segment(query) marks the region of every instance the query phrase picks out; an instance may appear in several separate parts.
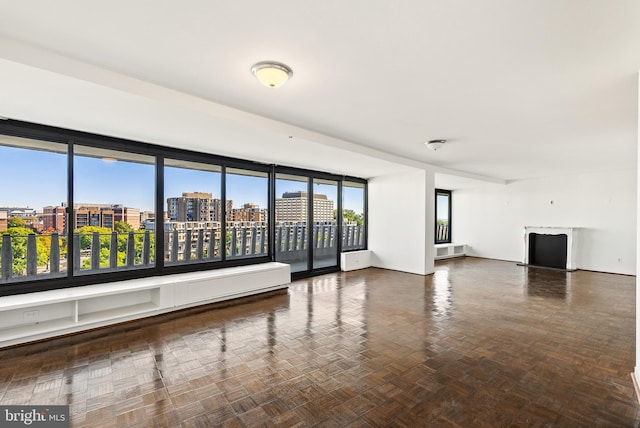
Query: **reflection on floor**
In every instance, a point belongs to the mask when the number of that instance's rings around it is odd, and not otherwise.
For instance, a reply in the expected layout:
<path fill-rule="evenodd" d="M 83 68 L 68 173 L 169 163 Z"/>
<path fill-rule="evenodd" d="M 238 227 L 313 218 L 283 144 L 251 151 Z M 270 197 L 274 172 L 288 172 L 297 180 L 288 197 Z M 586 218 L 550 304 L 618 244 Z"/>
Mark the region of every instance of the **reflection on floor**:
<path fill-rule="evenodd" d="M 435 274 L 427 277 L 377 269 L 331 274 L 295 282 L 288 292 L 227 308 L 201 308 L 68 337 L 0 351 L 0 404 L 70 404 L 73 427 L 173 426 L 310 426 L 491 426 L 634 426 L 640 414 L 629 374 L 634 368 L 635 334 L 635 277 L 578 271 L 572 273 L 521 267 L 514 263 L 465 258 L 437 261 Z"/>

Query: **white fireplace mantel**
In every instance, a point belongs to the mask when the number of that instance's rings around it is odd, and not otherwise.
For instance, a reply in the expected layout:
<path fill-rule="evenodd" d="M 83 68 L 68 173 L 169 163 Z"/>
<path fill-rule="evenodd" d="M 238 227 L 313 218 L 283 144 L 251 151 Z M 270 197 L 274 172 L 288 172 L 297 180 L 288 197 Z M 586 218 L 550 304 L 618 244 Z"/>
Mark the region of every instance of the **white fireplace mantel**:
<path fill-rule="evenodd" d="M 566 270 L 577 270 L 578 237 L 579 227 L 559 227 L 537 226 L 525 226 L 524 240 L 525 242 L 525 252 L 524 265 L 529 265 L 530 256 L 529 255 L 529 237 L 531 233 L 536 234 L 559 235 L 563 234 L 567 236 L 567 259 Z"/>

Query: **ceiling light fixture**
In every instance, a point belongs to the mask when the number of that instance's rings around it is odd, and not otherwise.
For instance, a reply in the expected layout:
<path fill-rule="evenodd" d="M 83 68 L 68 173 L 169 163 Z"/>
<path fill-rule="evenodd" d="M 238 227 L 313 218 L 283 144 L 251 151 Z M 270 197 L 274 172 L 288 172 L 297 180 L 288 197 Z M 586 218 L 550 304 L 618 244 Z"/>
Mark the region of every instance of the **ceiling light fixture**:
<path fill-rule="evenodd" d="M 261 83 L 270 88 L 275 88 L 282 85 L 293 76 L 293 70 L 284 64 L 272 61 L 264 61 L 255 64 L 251 67 L 251 71 Z"/>
<path fill-rule="evenodd" d="M 426 141 L 425 145 L 432 150 L 435 151 L 442 147 L 446 142 L 446 140 L 431 140 L 427 142 Z"/>

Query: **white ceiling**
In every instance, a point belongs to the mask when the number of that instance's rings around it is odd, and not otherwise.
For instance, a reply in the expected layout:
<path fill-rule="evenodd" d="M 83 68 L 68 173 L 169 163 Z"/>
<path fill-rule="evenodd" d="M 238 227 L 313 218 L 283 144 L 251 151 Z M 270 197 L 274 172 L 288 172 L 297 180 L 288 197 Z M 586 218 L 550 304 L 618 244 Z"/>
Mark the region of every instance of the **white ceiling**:
<path fill-rule="evenodd" d="M 221 154 L 367 177 L 396 172 L 411 167 L 435 166 L 443 188 L 448 174 L 461 175 L 449 187 L 466 186 L 473 177 L 495 182 L 568 173 L 635 168 L 638 120 L 638 71 L 640 67 L 640 3 L 636 0 L 443 0 L 217 1 L 207 0 L 176 2 L 151 0 L 95 2 L 31 0 L 0 0 L 0 115 Z M 260 86 L 249 71 L 252 64 L 264 60 L 280 60 L 294 69 L 294 77 L 284 86 L 274 90 Z M 422 142 L 432 139 L 449 140 L 438 152 L 429 151 Z"/>

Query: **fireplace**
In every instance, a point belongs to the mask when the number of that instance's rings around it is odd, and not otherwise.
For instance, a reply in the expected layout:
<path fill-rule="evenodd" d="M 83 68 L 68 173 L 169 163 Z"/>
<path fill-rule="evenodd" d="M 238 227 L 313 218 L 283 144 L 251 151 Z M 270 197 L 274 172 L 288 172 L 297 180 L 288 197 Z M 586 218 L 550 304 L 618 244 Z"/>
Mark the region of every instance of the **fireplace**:
<path fill-rule="evenodd" d="M 576 255 L 577 257 L 578 228 L 572 227 L 543 227 L 525 226 L 525 254 L 524 265 L 563 269 L 566 270 L 576 270 L 577 266 Z"/>

